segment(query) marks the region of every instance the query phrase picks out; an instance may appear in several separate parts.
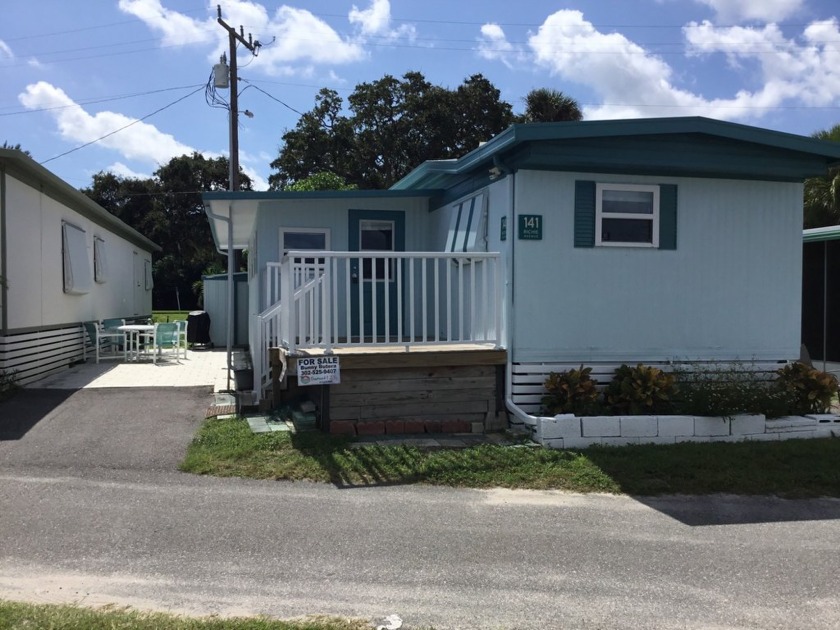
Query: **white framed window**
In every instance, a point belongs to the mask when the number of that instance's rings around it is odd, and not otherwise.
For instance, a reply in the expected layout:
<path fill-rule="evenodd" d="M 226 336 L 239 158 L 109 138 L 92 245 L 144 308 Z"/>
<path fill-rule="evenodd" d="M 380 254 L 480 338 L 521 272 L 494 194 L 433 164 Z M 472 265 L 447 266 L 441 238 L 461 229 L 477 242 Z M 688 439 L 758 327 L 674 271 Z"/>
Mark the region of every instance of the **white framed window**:
<path fill-rule="evenodd" d="M 301 250 L 307 250 L 330 251 L 330 228 L 280 228 L 280 247 L 283 257 L 290 251 Z M 305 263 L 314 263 L 314 259 L 306 259 Z M 318 261 L 323 263 L 323 258 Z"/>
<path fill-rule="evenodd" d="M 460 201 L 452 206 L 452 212 L 445 252 L 465 252 L 486 251 L 486 241 L 484 237 L 485 211 L 486 194 L 482 193 Z"/>
<path fill-rule="evenodd" d="M 656 185 L 614 184 L 597 183 L 596 188 L 595 246 L 642 247 L 659 248 L 660 187 Z"/>
<path fill-rule="evenodd" d="M 107 258 L 105 242 L 101 237 L 95 236 L 94 239 L 94 280 L 98 283 L 105 283 L 107 279 Z"/>
<path fill-rule="evenodd" d="M 85 230 L 70 223 L 62 222 L 63 276 L 63 289 L 66 294 L 81 295 L 91 291 L 93 282 L 87 246 L 87 236 Z"/>

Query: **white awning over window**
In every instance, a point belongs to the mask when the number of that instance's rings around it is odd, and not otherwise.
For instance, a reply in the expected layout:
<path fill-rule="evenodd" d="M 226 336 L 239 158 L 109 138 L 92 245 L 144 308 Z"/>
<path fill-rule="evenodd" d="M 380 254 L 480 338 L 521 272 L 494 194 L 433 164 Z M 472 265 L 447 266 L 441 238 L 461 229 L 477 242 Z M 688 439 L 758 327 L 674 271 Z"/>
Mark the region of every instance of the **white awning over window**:
<path fill-rule="evenodd" d="M 67 223 L 62 223 L 63 241 L 63 267 L 64 293 L 79 295 L 91 292 L 93 282 L 87 246 L 86 232 L 77 226 Z"/>

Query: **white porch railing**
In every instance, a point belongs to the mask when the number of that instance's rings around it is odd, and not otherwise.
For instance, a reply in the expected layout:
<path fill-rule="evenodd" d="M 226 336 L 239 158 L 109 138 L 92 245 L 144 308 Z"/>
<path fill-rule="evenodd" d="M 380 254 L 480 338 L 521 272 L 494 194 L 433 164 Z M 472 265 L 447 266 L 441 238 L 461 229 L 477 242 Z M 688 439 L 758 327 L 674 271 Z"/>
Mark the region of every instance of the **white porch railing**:
<path fill-rule="evenodd" d="M 268 348 L 283 347 L 292 353 L 299 349 L 321 348 L 328 352 L 337 347 L 396 345 L 404 346 L 485 343 L 500 346 L 502 342 L 503 274 L 499 253 L 359 252 L 292 251 L 280 262 L 267 265 L 264 293 L 268 306 L 258 317 L 252 348 L 256 386 L 266 386 L 268 377 Z"/>

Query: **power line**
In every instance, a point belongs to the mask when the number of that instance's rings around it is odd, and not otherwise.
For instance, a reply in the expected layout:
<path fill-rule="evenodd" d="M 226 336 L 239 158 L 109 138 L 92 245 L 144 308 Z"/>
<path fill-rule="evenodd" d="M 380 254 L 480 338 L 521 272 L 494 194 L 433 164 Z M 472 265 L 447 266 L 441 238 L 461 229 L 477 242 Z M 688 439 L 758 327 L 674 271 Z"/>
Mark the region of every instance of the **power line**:
<path fill-rule="evenodd" d="M 241 80 L 246 82 L 250 85 L 247 87 L 252 87 L 285 107 L 300 116 L 304 115 L 303 113 L 276 97 L 261 88 L 252 81 L 243 78 Z"/>
<path fill-rule="evenodd" d="M 172 91 L 200 87 L 204 84 L 194 84 L 192 85 L 165 88 L 130 94 L 120 95 L 95 99 L 79 101 L 69 105 L 65 105 L 33 109 L 27 109 L 19 111 L 0 113 L 0 117 L 28 114 L 72 108 L 81 105 L 87 105 L 114 101 Z"/>
<path fill-rule="evenodd" d="M 108 133 L 96 139 L 78 146 L 65 152 L 43 161 L 39 163 L 42 165 L 96 143 L 147 119 L 156 114 L 182 101 L 203 89 L 203 84 L 201 87 L 160 108 L 149 114 L 133 121 L 126 125 Z"/>

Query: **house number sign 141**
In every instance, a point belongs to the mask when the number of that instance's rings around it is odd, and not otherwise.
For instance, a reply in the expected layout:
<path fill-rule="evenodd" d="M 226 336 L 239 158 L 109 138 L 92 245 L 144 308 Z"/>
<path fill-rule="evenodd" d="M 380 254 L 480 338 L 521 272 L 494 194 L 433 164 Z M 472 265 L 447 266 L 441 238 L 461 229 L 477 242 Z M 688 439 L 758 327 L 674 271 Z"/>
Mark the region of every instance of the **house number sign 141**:
<path fill-rule="evenodd" d="M 518 238 L 521 240 L 542 240 L 542 215 L 524 214 L 518 216 Z"/>

